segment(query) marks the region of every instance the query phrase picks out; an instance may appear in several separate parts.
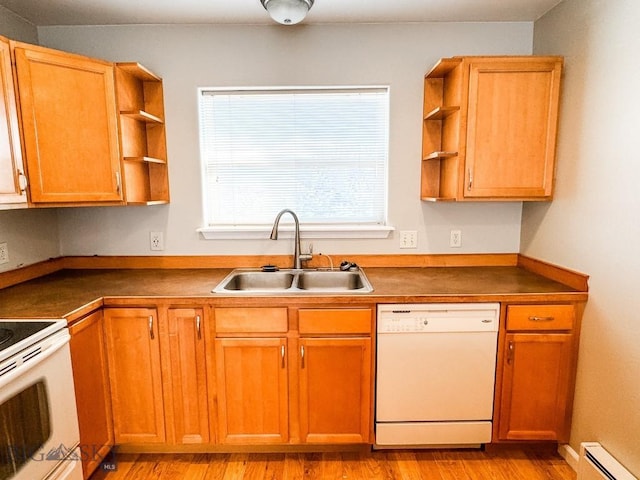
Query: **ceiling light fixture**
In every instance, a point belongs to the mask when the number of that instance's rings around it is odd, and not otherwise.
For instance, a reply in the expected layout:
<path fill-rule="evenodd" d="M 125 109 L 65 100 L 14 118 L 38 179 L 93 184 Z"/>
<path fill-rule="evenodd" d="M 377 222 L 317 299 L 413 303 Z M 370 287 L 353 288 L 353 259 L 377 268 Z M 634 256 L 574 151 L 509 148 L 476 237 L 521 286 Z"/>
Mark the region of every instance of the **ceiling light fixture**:
<path fill-rule="evenodd" d="M 296 24 L 302 21 L 314 3 L 314 0 L 260 0 L 263 6 L 267 11 L 273 20 L 284 25 L 291 25 Z"/>

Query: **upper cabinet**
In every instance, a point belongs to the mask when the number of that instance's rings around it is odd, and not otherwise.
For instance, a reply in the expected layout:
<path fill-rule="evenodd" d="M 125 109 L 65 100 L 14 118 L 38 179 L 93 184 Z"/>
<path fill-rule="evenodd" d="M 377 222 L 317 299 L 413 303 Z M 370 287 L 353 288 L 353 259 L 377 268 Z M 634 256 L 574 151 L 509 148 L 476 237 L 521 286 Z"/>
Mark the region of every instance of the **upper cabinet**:
<path fill-rule="evenodd" d="M 20 136 L 12 71 L 12 67 L 9 41 L 0 36 L 0 208 L 9 208 L 24 207 L 27 203 L 25 170 L 23 166 L 20 142 Z"/>
<path fill-rule="evenodd" d="M 15 61 L 22 126 L 23 145 L 29 180 L 30 203 L 37 204 L 123 203 L 123 196 L 113 64 L 99 60 L 32 45 L 12 42 Z"/>
<path fill-rule="evenodd" d="M 440 60 L 425 77 L 421 181 L 421 199 L 427 201 L 536 200 L 550 200 L 553 192 L 555 153 L 562 57 L 508 56 L 504 57 L 455 57 Z"/>
<path fill-rule="evenodd" d="M 138 63 L 114 63 L 29 44 L 13 41 L 0 37 L 0 208 L 109 205 L 145 205 L 169 202 L 169 191 L 162 79 Z"/>
<path fill-rule="evenodd" d="M 125 177 L 125 196 L 128 204 L 156 204 L 169 202 L 169 193 L 164 115 L 163 84 L 160 78 L 138 63 L 116 63 L 116 85 L 121 135 L 122 158 Z"/>

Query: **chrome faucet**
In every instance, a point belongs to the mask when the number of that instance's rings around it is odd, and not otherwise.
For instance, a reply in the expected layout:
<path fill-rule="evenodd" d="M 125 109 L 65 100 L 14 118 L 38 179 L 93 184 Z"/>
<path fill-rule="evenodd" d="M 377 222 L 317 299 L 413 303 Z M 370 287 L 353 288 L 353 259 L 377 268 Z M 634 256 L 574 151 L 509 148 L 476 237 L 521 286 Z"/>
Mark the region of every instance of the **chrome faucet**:
<path fill-rule="evenodd" d="M 301 254 L 299 221 L 297 216 L 291 209 L 284 209 L 278 213 L 274 221 L 274 224 L 270 236 L 270 240 L 277 240 L 278 236 L 278 228 L 281 217 L 284 213 L 289 213 L 293 217 L 295 226 L 294 251 L 293 259 L 294 263 L 293 269 L 301 269 L 302 261 L 307 261 L 312 259 L 312 253 Z"/>

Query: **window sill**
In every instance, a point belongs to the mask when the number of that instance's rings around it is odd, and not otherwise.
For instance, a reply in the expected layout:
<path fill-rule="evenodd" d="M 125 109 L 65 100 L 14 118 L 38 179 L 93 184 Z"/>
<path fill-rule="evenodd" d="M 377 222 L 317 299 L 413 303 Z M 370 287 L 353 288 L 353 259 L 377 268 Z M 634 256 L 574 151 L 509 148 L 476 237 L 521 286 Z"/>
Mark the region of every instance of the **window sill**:
<path fill-rule="evenodd" d="M 369 225 L 365 226 L 361 225 L 300 225 L 301 236 L 307 239 L 383 239 L 388 237 L 395 228 L 388 226 Z M 271 226 L 231 226 L 227 227 L 204 227 L 196 230 L 207 240 L 237 240 L 268 239 L 271 231 Z M 291 238 L 294 234 L 294 225 L 282 225 L 277 232 L 283 238 Z"/>

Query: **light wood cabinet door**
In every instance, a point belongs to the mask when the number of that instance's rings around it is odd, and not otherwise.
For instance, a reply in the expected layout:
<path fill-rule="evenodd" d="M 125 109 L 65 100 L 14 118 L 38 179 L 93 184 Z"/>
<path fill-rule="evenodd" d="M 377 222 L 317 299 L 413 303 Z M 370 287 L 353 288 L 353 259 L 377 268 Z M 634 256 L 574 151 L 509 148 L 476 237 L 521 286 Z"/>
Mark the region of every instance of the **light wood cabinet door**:
<path fill-rule="evenodd" d="M 27 201 L 26 190 L 26 178 L 23 165 L 14 85 L 9 42 L 6 38 L 0 37 L 0 208 L 26 206 Z"/>
<path fill-rule="evenodd" d="M 173 395 L 173 419 L 174 443 L 183 444 L 194 444 L 209 443 L 209 428 L 206 359 L 203 310 L 199 308 L 170 308 L 168 312 L 169 358 L 169 366 L 171 374 L 171 388 Z"/>
<path fill-rule="evenodd" d="M 217 373 L 218 421 L 220 443 L 229 444 L 279 444 L 288 442 L 288 391 L 287 338 L 217 338 L 215 342 Z"/>
<path fill-rule="evenodd" d="M 304 443 L 368 443 L 370 439 L 371 393 L 371 338 L 300 338 L 300 363 L 299 367 L 300 403 L 299 410 L 300 418 L 301 438 Z"/>
<path fill-rule="evenodd" d="M 557 120 L 561 69 L 561 61 L 537 60 L 533 57 L 525 60 L 471 60 L 469 66 L 469 84 L 466 143 L 464 196 L 468 198 L 500 197 L 513 198 L 543 198 L 551 196 L 553 183 Z"/>
<path fill-rule="evenodd" d="M 510 333 L 506 335 L 498 434 L 500 440 L 550 440 L 564 442 L 568 441 L 570 394 L 569 390 L 572 365 L 573 334 L 569 333 Z"/>
<path fill-rule="evenodd" d="M 116 102 L 113 64 L 77 55 L 16 42 L 12 42 L 14 52 L 22 121 L 25 157 L 29 179 L 30 201 L 36 204 L 48 204 L 118 203 L 123 201 L 122 190 Z"/>
<path fill-rule="evenodd" d="M 115 442 L 119 444 L 128 443 L 161 443 L 166 441 L 158 323 L 156 309 L 140 308 L 112 308 L 104 311 L 111 394 L 113 407 Z"/>
<path fill-rule="evenodd" d="M 70 347 L 77 407 L 83 470 L 84 479 L 87 479 L 98 466 L 114 444 L 114 436 L 106 352 L 103 329 L 103 316 L 102 311 L 97 311 L 70 325 L 69 329 L 71 334 Z"/>
<path fill-rule="evenodd" d="M 550 200 L 553 193 L 556 143 L 562 62 L 562 57 L 544 56 L 477 56 L 443 58 L 425 76 L 424 89 L 421 176 L 421 199 L 425 201 L 524 200 Z"/>

